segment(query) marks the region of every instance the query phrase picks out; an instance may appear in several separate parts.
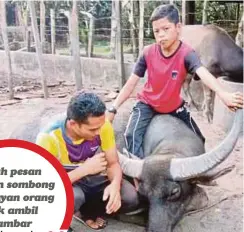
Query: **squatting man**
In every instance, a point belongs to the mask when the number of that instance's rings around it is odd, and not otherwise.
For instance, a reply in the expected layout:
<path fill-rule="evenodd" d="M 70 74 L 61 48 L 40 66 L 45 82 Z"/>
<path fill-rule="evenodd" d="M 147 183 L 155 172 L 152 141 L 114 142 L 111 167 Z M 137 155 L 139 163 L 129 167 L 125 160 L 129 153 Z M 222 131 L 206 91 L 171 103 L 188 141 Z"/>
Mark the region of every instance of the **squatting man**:
<path fill-rule="evenodd" d="M 122 173 L 118 158 L 113 128 L 110 123 L 105 117 L 105 113 L 106 109 L 105 105 L 98 96 L 90 92 L 83 91 L 74 95 L 69 102 L 67 109 L 67 113 L 64 118 L 55 120 L 39 133 L 37 137 L 36 143 L 46 149 L 58 159 L 65 167 L 75 164 L 80 164 L 73 170 L 68 172 L 69 177 L 73 185 L 74 197 L 74 205 L 75 217 L 87 226 L 93 229 L 100 229 L 105 227 L 107 223 L 103 216 L 105 212 L 108 214 L 119 212 L 127 212 L 136 210 L 139 204 L 138 194 L 134 186 L 126 180 L 122 179 Z M 88 207 L 92 208 L 93 213 L 88 210 Z M 98 152 L 100 148 L 102 152 Z"/>

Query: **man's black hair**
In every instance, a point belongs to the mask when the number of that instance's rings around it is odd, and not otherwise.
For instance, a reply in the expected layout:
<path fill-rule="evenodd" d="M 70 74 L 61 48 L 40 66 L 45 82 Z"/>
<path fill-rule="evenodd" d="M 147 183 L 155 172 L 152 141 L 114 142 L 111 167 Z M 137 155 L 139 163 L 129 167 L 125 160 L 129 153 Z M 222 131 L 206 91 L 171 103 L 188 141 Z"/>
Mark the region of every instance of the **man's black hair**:
<path fill-rule="evenodd" d="M 175 24 L 179 23 L 179 12 L 177 8 L 174 4 L 167 4 L 165 5 L 161 5 L 156 8 L 155 9 L 152 14 L 150 20 L 151 22 L 164 18 L 166 18 L 171 22 Z"/>
<path fill-rule="evenodd" d="M 84 92 L 79 92 L 72 97 L 68 105 L 67 112 L 67 118 L 68 120 L 72 119 L 80 123 L 86 123 L 89 116 L 90 117 L 98 117 L 104 115 L 106 110 L 106 107 L 102 100 L 95 94 L 91 92 L 90 92 L 82 91 Z"/>

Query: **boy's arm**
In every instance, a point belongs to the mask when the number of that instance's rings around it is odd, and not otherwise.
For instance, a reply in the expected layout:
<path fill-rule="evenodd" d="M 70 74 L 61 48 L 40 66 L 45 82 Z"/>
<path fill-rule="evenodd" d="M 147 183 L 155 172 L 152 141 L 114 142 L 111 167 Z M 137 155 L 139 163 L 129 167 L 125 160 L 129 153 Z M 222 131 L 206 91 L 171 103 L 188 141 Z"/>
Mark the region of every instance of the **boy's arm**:
<path fill-rule="evenodd" d="M 201 66 L 196 71 L 197 75 L 201 78 L 202 82 L 208 87 L 215 92 L 229 109 L 233 111 L 237 110 L 239 108 L 243 108 L 243 97 L 242 93 L 238 92 L 232 93 L 228 92 L 220 85 L 218 81 L 205 67 Z"/>
<path fill-rule="evenodd" d="M 127 100 L 135 88 L 138 82 L 141 77 L 144 77 L 147 67 L 146 61 L 144 55 L 142 54 L 138 59 L 135 65 L 133 72 L 129 78 L 126 83 L 121 90 L 119 94 L 113 104 L 113 106 L 115 109 L 116 110 Z M 107 116 L 110 121 L 112 122 L 114 118 L 115 114 L 116 113 L 109 112 Z"/>
<path fill-rule="evenodd" d="M 126 83 L 121 90 L 119 94 L 113 104 L 113 106 L 117 109 L 127 100 L 135 88 L 140 78 L 140 77 L 135 74 L 132 74 L 129 78 Z"/>
<path fill-rule="evenodd" d="M 200 60 L 198 56 L 195 51 L 191 51 L 185 58 L 185 66 L 188 73 L 192 74 L 196 73 L 205 85 L 216 93 L 224 103 L 224 104 L 228 106 L 232 111 L 243 107 L 243 96 L 242 94 L 238 92 L 234 93 L 230 93 L 225 90 L 219 83 L 217 79 L 202 65 Z"/>

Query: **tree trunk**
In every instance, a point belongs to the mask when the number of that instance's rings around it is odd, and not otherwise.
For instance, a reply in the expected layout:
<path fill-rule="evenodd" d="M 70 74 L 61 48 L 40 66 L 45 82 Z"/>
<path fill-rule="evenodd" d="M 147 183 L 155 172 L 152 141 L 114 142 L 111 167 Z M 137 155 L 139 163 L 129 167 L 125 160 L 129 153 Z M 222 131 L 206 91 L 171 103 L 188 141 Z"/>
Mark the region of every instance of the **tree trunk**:
<path fill-rule="evenodd" d="M 48 98 L 48 92 L 47 85 L 46 76 L 44 72 L 44 64 L 42 54 L 42 46 L 41 46 L 39 34 L 38 29 L 36 14 L 35 7 L 35 2 L 33 1 L 28 1 L 31 17 L 32 29 L 35 41 L 35 45 L 36 49 L 38 63 L 42 80 L 42 86 L 44 94 L 44 98 Z"/>
<path fill-rule="evenodd" d="M 207 14 L 208 0 L 204 0 L 203 11 L 202 23 L 203 25 L 207 23 Z"/>
<path fill-rule="evenodd" d="M 83 86 L 82 81 L 81 68 L 80 55 L 79 36 L 79 32 L 78 17 L 77 12 L 78 14 L 77 7 L 77 1 L 75 0 L 73 0 L 73 4 L 71 18 L 71 44 L 72 52 L 73 62 L 72 62 L 74 66 L 73 66 L 75 77 L 76 86 L 76 90 L 78 90 L 82 89 Z"/>
<path fill-rule="evenodd" d="M 50 9 L 51 26 L 51 42 L 52 54 L 55 54 L 55 41 L 56 31 L 55 16 L 55 11 L 54 9 Z"/>
<path fill-rule="evenodd" d="M 45 20 L 46 22 L 45 17 L 45 5 L 44 0 L 41 0 L 40 3 L 40 31 L 41 37 L 42 51 L 44 51 L 45 41 Z"/>
<path fill-rule="evenodd" d="M 9 98 L 9 99 L 13 99 L 14 95 L 13 86 L 13 79 L 11 61 L 11 56 L 8 41 L 7 29 L 6 18 L 6 12 L 5 1 L 3 0 L 1 1 L 0 2 L 0 6 L 1 24 L 2 34 L 4 45 L 5 52 L 7 59 L 7 64 L 8 80 Z"/>
<path fill-rule="evenodd" d="M 243 47 L 243 39 L 244 23 L 244 13 L 242 13 L 242 17 L 240 21 L 238 26 L 238 30 L 235 40 L 237 45 L 241 47 L 242 49 Z"/>
<path fill-rule="evenodd" d="M 116 42 L 117 60 L 119 79 L 119 88 L 121 89 L 125 83 L 126 82 L 125 77 L 124 65 L 123 48 L 121 30 L 121 1 L 115 1 L 115 13 L 117 21 L 117 25 Z"/>
<path fill-rule="evenodd" d="M 115 57 L 116 51 L 115 53 L 116 47 L 116 38 L 117 24 L 115 12 L 116 11 L 115 8 L 115 1 L 112 1 L 112 7 L 111 24 L 111 31 L 110 48 L 110 57 L 114 59 Z"/>
<path fill-rule="evenodd" d="M 131 0 L 130 5 L 129 21 L 130 23 L 130 34 L 131 38 L 132 48 L 133 58 L 135 62 L 137 58 L 137 54 L 136 39 L 136 30 L 135 32 L 136 28 L 134 18 L 134 0 Z"/>
<path fill-rule="evenodd" d="M 143 50 L 144 44 L 144 0 L 140 0 L 139 2 L 140 6 L 140 13 L 139 28 L 139 51 L 141 52 Z"/>

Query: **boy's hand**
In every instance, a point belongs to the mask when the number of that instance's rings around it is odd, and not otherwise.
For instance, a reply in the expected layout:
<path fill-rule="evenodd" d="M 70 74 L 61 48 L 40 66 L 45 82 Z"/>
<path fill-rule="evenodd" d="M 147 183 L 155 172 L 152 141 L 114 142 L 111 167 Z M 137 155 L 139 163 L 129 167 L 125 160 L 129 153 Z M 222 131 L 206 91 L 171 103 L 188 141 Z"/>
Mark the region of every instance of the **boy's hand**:
<path fill-rule="evenodd" d="M 239 108 L 243 108 L 243 94 L 239 92 L 232 93 L 226 92 L 225 92 L 220 95 L 221 100 L 224 102 L 224 103 L 231 111 L 235 111 Z"/>
<path fill-rule="evenodd" d="M 115 115 L 114 113 L 108 112 L 107 113 L 107 119 L 112 123 L 114 119 Z"/>

